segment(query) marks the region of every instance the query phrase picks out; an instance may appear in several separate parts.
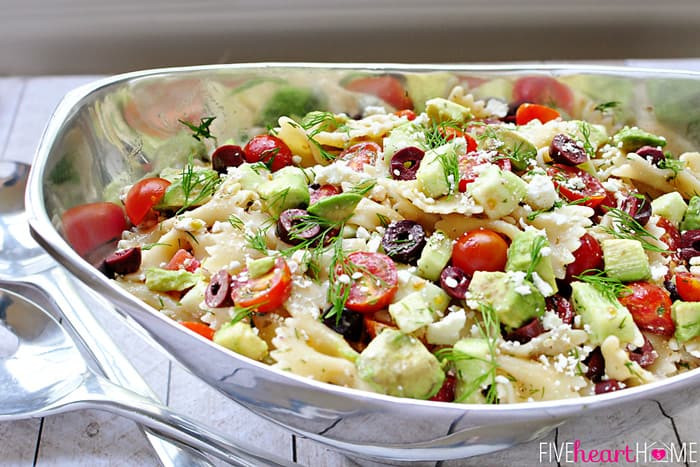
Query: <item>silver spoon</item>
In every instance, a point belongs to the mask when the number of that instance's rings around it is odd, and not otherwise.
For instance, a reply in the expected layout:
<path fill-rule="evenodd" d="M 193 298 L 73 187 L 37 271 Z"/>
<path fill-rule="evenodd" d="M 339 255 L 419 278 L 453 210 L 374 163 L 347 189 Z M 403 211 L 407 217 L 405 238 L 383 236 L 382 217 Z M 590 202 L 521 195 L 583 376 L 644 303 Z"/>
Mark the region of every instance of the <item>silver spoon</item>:
<path fill-rule="evenodd" d="M 292 465 L 285 460 L 272 458 L 267 454 L 255 454 L 243 451 L 212 431 L 194 421 L 148 399 L 114 384 L 92 372 L 88 367 L 82 355 L 68 334 L 57 321 L 38 305 L 13 292 L 0 288 L 0 308 L 5 319 L 0 324 L 3 334 L 16 336 L 11 347 L 4 348 L 0 363 L 0 421 L 46 416 L 78 409 L 90 408 L 108 411 L 123 416 L 150 427 L 160 433 L 227 461 L 247 466 L 270 465 Z"/>
<path fill-rule="evenodd" d="M 91 310 L 86 306 L 67 273 L 31 238 L 24 209 L 24 195 L 29 165 L 13 162 L 0 162 L 0 285 L 15 291 L 18 284 L 29 284 L 42 290 L 60 310 L 66 324 L 81 342 L 83 347 L 98 364 L 103 374 L 112 380 L 127 387 L 157 402 L 157 397 L 96 320 Z M 185 446 L 178 446 L 145 429 L 146 436 L 164 465 L 173 467 L 211 465 L 201 454 Z M 150 343 L 155 342 L 143 331 L 140 335 Z M 239 450 L 254 449 L 240 446 Z M 28 289 L 21 290 L 24 296 Z"/>

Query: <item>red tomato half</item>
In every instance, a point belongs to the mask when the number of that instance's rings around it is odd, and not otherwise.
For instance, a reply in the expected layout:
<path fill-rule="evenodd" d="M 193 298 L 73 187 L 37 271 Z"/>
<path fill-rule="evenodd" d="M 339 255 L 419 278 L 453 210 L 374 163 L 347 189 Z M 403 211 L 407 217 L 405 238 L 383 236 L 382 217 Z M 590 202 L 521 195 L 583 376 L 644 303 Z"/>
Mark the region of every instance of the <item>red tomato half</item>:
<path fill-rule="evenodd" d="M 290 270 L 284 258 L 277 258 L 274 266 L 267 274 L 254 278 L 249 278 L 245 268 L 238 276 L 233 278 L 231 286 L 231 297 L 235 305 L 243 308 L 254 307 L 256 312 L 263 313 L 270 312 L 281 306 L 289 297 L 292 286 Z"/>
<path fill-rule="evenodd" d="M 456 385 L 457 381 L 455 376 L 447 374 L 439 391 L 432 397 L 428 400 L 434 401 L 445 402 L 453 402 L 455 397 L 455 393 Z"/>
<path fill-rule="evenodd" d="M 586 233 L 581 238 L 581 244 L 579 248 L 573 252 L 574 262 L 567 265 L 566 274 L 566 279 L 570 281 L 573 280 L 573 276 L 580 276 L 584 271 L 595 269 L 602 269 L 603 265 L 603 253 L 599 243 L 594 237 Z"/>
<path fill-rule="evenodd" d="M 553 78 L 545 76 L 531 76 L 519 78 L 514 84 L 513 93 L 513 102 L 527 102 L 557 107 L 564 110 L 570 114 L 572 110 L 574 97 L 573 93 L 569 87 Z"/>
<path fill-rule="evenodd" d="M 149 212 L 163 197 L 167 188 L 172 183 L 165 179 L 153 177 L 141 180 L 133 185 L 126 196 L 125 205 L 126 213 L 130 220 L 135 225 L 140 224 L 145 218 Z"/>
<path fill-rule="evenodd" d="M 409 109 L 413 109 L 413 104 L 404 87 L 400 80 L 392 76 L 386 75 L 384 76 L 376 76 L 362 77 L 354 79 L 345 85 L 345 88 L 351 91 L 364 93 L 374 95 L 385 101 L 397 110 Z"/>
<path fill-rule="evenodd" d="M 316 189 L 311 191 L 309 204 L 313 204 L 321 199 L 331 196 L 336 195 L 341 193 L 341 189 L 333 185 L 325 184 Z"/>
<path fill-rule="evenodd" d="M 363 172 L 365 164 L 370 165 L 374 165 L 377 159 L 377 156 L 381 149 L 379 145 L 373 142 L 362 142 L 353 145 L 343 151 L 338 157 L 342 160 L 348 161 L 348 167 L 357 172 Z"/>
<path fill-rule="evenodd" d="M 700 301 L 700 279 L 689 273 L 676 273 L 676 286 L 678 294 L 683 301 Z"/>
<path fill-rule="evenodd" d="M 666 244 L 670 252 L 674 252 L 680 248 L 681 244 L 681 236 L 679 231 L 671 221 L 661 216 L 657 222 L 657 226 L 662 228 L 666 231 L 659 239 Z"/>
<path fill-rule="evenodd" d="M 245 157 L 247 162 L 253 163 L 262 161 L 274 172 L 293 163 L 293 157 L 290 148 L 278 137 L 271 135 L 259 135 L 254 137 L 248 142 L 244 148 Z"/>
<path fill-rule="evenodd" d="M 438 129 L 439 132 L 446 141 L 450 141 L 457 137 L 461 137 L 465 138 L 466 142 L 466 149 L 467 153 L 471 152 L 476 151 L 477 147 L 477 143 L 475 139 L 469 135 L 457 128 L 448 126 L 440 126 Z"/>
<path fill-rule="evenodd" d="M 409 109 L 405 109 L 403 110 L 399 110 L 393 113 L 397 116 L 400 117 L 406 117 L 409 121 L 413 121 L 416 117 L 416 115 L 414 111 Z"/>
<path fill-rule="evenodd" d="M 67 241 L 80 255 L 84 256 L 98 247 L 112 240 L 120 238 L 123 231 L 128 228 L 123 209 L 117 204 L 105 202 L 99 202 L 81 205 L 69 209 L 62 215 L 62 222 Z"/>
<path fill-rule="evenodd" d="M 463 234 L 457 241 L 453 248 L 452 257 L 452 265 L 461 268 L 465 273 L 471 277 L 475 271 L 503 271 L 506 266 L 508 245 L 501 235 L 493 231 L 485 229 L 478 229 Z"/>
<path fill-rule="evenodd" d="M 588 173 L 580 169 L 560 164 L 557 164 L 547 169 L 547 173 L 552 179 L 560 194 L 570 202 L 586 199 L 582 204 L 591 208 L 595 208 L 601 204 L 607 197 L 607 193 L 600 181 L 596 178 Z"/>
<path fill-rule="evenodd" d="M 194 272 L 200 266 L 200 262 L 194 258 L 194 256 L 185 249 L 179 249 L 173 256 L 164 269 L 169 270 L 174 270 L 183 269 L 189 272 Z"/>
<path fill-rule="evenodd" d="M 619 300 L 630 312 L 635 322 L 640 330 L 669 337 L 675 332 L 675 325 L 671 316 L 671 307 L 672 303 L 669 294 L 663 288 L 648 282 L 631 282 L 626 285 L 632 290 L 629 294 L 619 298 Z"/>
<path fill-rule="evenodd" d="M 458 159 L 460 178 L 458 188 L 460 192 L 466 192 L 468 184 L 474 182 L 478 176 L 475 168 L 480 165 L 482 165 L 486 162 L 479 160 L 479 153 L 475 152 L 471 152 L 459 156 Z M 502 170 L 507 171 L 512 171 L 512 165 L 509 159 L 504 157 L 491 162 L 496 165 Z"/>
<path fill-rule="evenodd" d="M 181 321 L 180 324 L 194 332 L 206 338 L 207 339 L 212 340 L 215 332 L 214 330 L 204 323 L 192 321 Z"/>
<path fill-rule="evenodd" d="M 559 111 L 546 106 L 537 104 L 523 103 L 517 109 L 515 118 L 517 125 L 523 125 L 537 118 L 542 124 L 560 117 Z"/>
<path fill-rule="evenodd" d="M 358 251 L 347 255 L 347 265 L 337 265 L 336 270 L 337 277 L 343 276 L 344 271 L 352 270 L 363 274 L 357 279 L 351 279 L 350 292 L 345 306 L 351 310 L 363 313 L 367 313 L 377 311 L 387 307 L 391 302 L 398 288 L 398 276 L 396 267 L 392 259 L 381 253 Z"/>

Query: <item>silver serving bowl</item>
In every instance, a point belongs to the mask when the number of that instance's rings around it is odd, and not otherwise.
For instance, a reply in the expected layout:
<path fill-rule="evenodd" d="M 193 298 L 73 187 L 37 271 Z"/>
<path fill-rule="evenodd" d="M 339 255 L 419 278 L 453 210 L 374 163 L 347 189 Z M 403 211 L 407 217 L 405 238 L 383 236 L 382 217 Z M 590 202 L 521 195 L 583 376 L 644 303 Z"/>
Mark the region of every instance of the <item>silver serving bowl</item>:
<path fill-rule="evenodd" d="M 245 142 L 251 126 L 258 125 L 261 108 L 277 86 L 286 83 L 310 88 L 323 106 L 332 111 L 355 114 L 366 104 L 378 103 L 375 97 L 342 91 L 342 84 L 357 74 L 391 74 L 420 90 L 424 84 L 432 95 L 414 96 L 415 102 L 447 91 L 458 80 L 498 97 L 499 92 L 508 93 L 513 79 L 526 75 L 549 76 L 567 84 L 576 94 L 597 102 L 618 101 L 618 117 L 647 126 L 653 124 L 679 150 L 700 147 L 700 74 L 623 68 L 568 66 L 442 66 L 283 64 L 249 64 L 166 69 L 132 73 L 100 80 L 70 92 L 58 106 L 44 133 L 31 172 L 27 198 L 33 236 L 46 250 L 80 279 L 145 328 L 177 361 L 215 388 L 248 409 L 299 434 L 356 455 L 397 460 L 431 460 L 461 458 L 490 452 L 541 437 L 565 421 L 602 412 L 621 415 L 623 426 L 600 426 L 600 433 L 625 430 L 644 421 L 623 415 L 642 412 L 643 406 L 658 400 L 670 415 L 694 402 L 700 385 L 700 368 L 663 381 L 604 395 L 565 400 L 492 406 L 442 403 L 397 398 L 329 385 L 283 372 L 231 352 L 197 336 L 111 282 L 68 244 L 61 223 L 62 212 L 73 206 L 114 197 L 114 187 L 133 182 L 177 154 L 178 145 L 166 144 L 180 128 L 176 118 L 195 120 L 206 114 L 218 117 L 212 127 L 221 140 L 230 136 Z M 571 113 L 594 111 L 572 105 Z"/>

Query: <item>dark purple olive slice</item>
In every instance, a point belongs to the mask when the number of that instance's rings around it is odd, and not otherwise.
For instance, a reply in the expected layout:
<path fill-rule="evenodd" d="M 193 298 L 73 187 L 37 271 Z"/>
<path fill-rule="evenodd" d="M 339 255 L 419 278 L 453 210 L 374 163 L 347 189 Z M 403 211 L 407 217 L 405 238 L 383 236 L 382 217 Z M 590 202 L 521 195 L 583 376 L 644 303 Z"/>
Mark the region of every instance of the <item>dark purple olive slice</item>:
<path fill-rule="evenodd" d="M 623 389 L 622 385 L 619 381 L 612 379 L 606 381 L 602 381 L 595 384 L 595 394 L 600 394 L 617 391 Z"/>
<path fill-rule="evenodd" d="M 113 274 L 126 275 L 138 271 L 141 264 L 141 248 L 135 247 L 114 252 L 105 259 L 104 264 L 106 269 Z"/>
<path fill-rule="evenodd" d="M 278 219 L 276 227 L 276 232 L 279 238 L 284 242 L 291 245 L 296 245 L 308 240 L 315 238 L 321 234 L 321 227 L 317 224 L 311 224 L 307 222 L 303 222 L 303 218 L 308 215 L 307 211 L 302 209 L 289 209 L 282 212 Z"/>
<path fill-rule="evenodd" d="M 678 250 L 681 257 L 681 258 L 687 261 L 697 256 L 700 256 L 700 251 L 694 248 L 681 248 Z"/>
<path fill-rule="evenodd" d="M 399 180 L 415 180 L 417 171 L 425 154 L 424 151 L 416 147 L 411 146 L 409 147 L 403 148 L 395 153 L 391 160 L 391 174 L 394 179 Z"/>
<path fill-rule="evenodd" d="M 621 204 L 621 209 L 627 213 L 636 221 L 643 226 L 648 222 L 652 214 L 651 202 L 647 198 L 646 196 L 638 194 L 633 194 L 626 197 Z"/>
<path fill-rule="evenodd" d="M 228 167 L 237 167 L 245 162 L 245 154 L 243 150 L 240 146 L 227 144 L 219 147 L 215 150 L 211 157 L 213 170 L 214 170 L 220 173 L 226 173 Z"/>
<path fill-rule="evenodd" d="M 681 234 L 681 248 L 691 248 L 696 250 L 700 250 L 700 230 L 687 230 Z"/>
<path fill-rule="evenodd" d="M 426 243 L 425 231 L 421 225 L 411 220 L 403 220 L 391 223 L 386 229 L 382 239 L 382 246 L 386 254 L 395 261 L 406 264 L 414 264 L 418 259 Z"/>
<path fill-rule="evenodd" d="M 551 159 L 557 163 L 573 166 L 581 164 L 587 161 L 588 157 L 584 148 L 581 143 L 566 135 L 562 134 L 556 134 L 552 140 L 549 151 Z"/>
<path fill-rule="evenodd" d="M 442 270 L 440 277 L 440 284 L 443 290 L 451 297 L 460 300 L 465 299 L 470 282 L 470 278 L 461 268 L 454 266 L 447 266 Z"/>
<path fill-rule="evenodd" d="M 666 159 L 662 150 L 656 147 L 650 146 L 643 146 L 636 151 L 635 150 L 636 154 L 645 159 L 655 166 L 658 166 L 660 162 Z"/>
<path fill-rule="evenodd" d="M 553 311 L 565 324 L 572 325 L 574 320 L 575 314 L 572 306 L 569 300 L 559 294 L 557 294 L 546 298 L 547 309 Z"/>
<path fill-rule="evenodd" d="M 325 325 L 337 332 L 350 341 L 357 342 L 361 339 L 362 335 L 364 319 L 363 315 L 361 313 L 344 308 L 339 319 L 335 316 L 325 317 L 323 321 Z"/>
<path fill-rule="evenodd" d="M 588 368 L 586 375 L 587 378 L 596 383 L 600 382 L 603 375 L 605 371 L 605 363 L 600 347 L 596 347 L 586 358 L 584 361 Z"/>
<path fill-rule="evenodd" d="M 233 304 L 230 294 L 232 279 L 229 273 L 225 270 L 221 270 L 212 276 L 205 292 L 205 301 L 206 305 L 212 308 L 217 308 L 221 307 L 232 306 Z"/>
<path fill-rule="evenodd" d="M 656 352 L 648 339 L 644 335 L 644 344 L 643 346 L 629 352 L 629 356 L 630 360 L 638 363 L 641 367 L 646 368 L 653 364 L 656 360 L 658 356 L 657 352 Z"/>
<path fill-rule="evenodd" d="M 545 332 L 545 330 L 541 322 L 538 318 L 534 318 L 529 322 L 522 326 L 508 333 L 505 337 L 506 340 L 511 341 L 516 341 L 522 344 L 525 344 L 534 338 Z"/>
<path fill-rule="evenodd" d="M 669 292 L 671 301 L 674 302 L 681 299 L 676 286 L 675 280 L 668 280 L 664 281 L 664 286 L 668 292 Z"/>

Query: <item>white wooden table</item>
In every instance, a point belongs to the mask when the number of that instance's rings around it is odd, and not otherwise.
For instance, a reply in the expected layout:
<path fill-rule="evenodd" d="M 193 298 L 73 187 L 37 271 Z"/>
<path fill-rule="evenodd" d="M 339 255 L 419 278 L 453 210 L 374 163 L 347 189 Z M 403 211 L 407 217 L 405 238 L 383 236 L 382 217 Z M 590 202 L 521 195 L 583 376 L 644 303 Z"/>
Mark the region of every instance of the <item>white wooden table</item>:
<path fill-rule="evenodd" d="M 131 332 L 119 317 L 97 310 L 99 319 L 163 401 L 175 409 L 218 428 L 232 437 L 248 440 L 306 466 L 332 466 L 377 465 L 364 460 L 348 458 L 315 442 L 297 437 L 229 401 L 142 341 Z M 0 466 L 62 466 L 79 464 L 93 466 L 121 465 L 158 466 L 158 461 L 144 437 L 132 422 L 102 412 L 86 410 L 42 419 L 0 423 Z M 65 92 L 96 77 L 86 76 L 61 77 L 0 77 L 0 159 L 31 162 L 39 137 L 54 107 Z M 623 449 L 628 443 L 654 441 L 679 443 L 700 442 L 700 404 L 673 418 L 666 415 L 662 407 L 650 408 L 656 422 L 608 439 L 597 439 L 597 426 L 613 424 L 617 421 L 604 417 L 597 417 L 562 426 L 542 441 L 559 443 L 581 439 L 587 449 Z M 525 465 L 557 465 L 556 460 L 540 462 L 540 443 L 536 441 L 494 454 L 464 460 L 440 462 L 440 466 Z M 700 70 L 700 59 L 663 61 L 625 61 L 629 65 Z"/>

